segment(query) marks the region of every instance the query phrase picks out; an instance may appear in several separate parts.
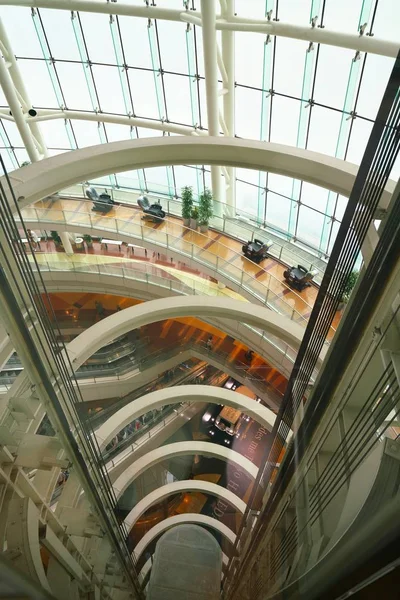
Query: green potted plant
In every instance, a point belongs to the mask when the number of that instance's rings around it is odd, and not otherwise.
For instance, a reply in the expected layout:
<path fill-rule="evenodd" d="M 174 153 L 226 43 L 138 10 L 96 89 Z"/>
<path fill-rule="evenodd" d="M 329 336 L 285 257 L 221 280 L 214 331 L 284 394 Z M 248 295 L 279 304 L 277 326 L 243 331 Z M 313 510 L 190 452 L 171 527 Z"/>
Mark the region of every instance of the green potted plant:
<path fill-rule="evenodd" d="M 359 276 L 359 271 L 353 271 L 348 275 L 339 305 L 338 309 L 341 310 L 344 308 L 348 301 L 355 286 Z"/>
<path fill-rule="evenodd" d="M 196 230 L 197 230 L 199 214 L 198 208 L 196 207 L 194 207 L 191 212 L 190 221 L 190 228 Z"/>
<path fill-rule="evenodd" d="M 93 247 L 93 240 L 91 236 L 87 234 L 84 234 L 83 237 L 84 242 L 85 242 L 88 249 Z"/>
<path fill-rule="evenodd" d="M 182 190 L 182 213 L 183 223 L 187 228 L 190 224 L 191 215 L 193 204 L 193 190 L 191 186 L 185 186 Z"/>
<path fill-rule="evenodd" d="M 58 232 L 56 231 L 51 231 L 50 234 L 52 239 L 54 243 L 56 248 L 61 248 L 62 246 L 62 241 L 60 236 Z"/>
<path fill-rule="evenodd" d="M 211 191 L 206 187 L 204 191 L 200 196 L 199 201 L 199 223 L 201 232 L 207 232 L 209 224 L 209 222 L 213 215 L 213 197 Z"/>

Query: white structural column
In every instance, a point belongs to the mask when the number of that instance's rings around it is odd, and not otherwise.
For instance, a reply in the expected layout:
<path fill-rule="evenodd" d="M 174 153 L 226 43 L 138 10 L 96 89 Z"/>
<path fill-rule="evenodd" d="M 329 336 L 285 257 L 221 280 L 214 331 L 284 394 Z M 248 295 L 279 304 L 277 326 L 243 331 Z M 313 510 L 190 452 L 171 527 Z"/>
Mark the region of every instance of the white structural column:
<path fill-rule="evenodd" d="M 246 503 L 237 496 L 236 494 L 222 486 L 211 482 L 200 480 L 184 480 L 170 483 L 160 487 L 151 492 L 147 495 L 134 506 L 125 519 L 124 523 L 129 532 L 141 516 L 150 508 L 172 495 L 188 491 L 192 491 L 215 496 L 225 501 L 231 505 L 234 510 L 244 514 L 246 507 Z"/>
<path fill-rule="evenodd" d="M 236 536 L 231 529 L 216 519 L 205 515 L 193 513 L 185 513 L 165 519 L 150 529 L 143 537 L 134 549 L 133 554 L 135 559 L 138 560 L 148 545 L 158 536 L 165 531 L 174 526 L 179 524 L 192 523 L 212 528 L 217 531 L 232 544 L 235 542 Z"/>
<path fill-rule="evenodd" d="M 20 101 L 17 95 L 9 70 L 9 65 L 1 55 L 0 58 L 0 83 L 21 137 L 26 149 L 31 162 L 35 162 L 39 160 L 40 156 L 30 129 L 25 120 L 24 114 L 22 110 Z"/>
<path fill-rule="evenodd" d="M 19 70 L 12 47 L 8 38 L 6 30 L 0 17 L 0 38 L 1 50 L 5 58 L 10 76 L 18 99 L 22 107 L 23 115 L 25 119 L 29 116 L 34 116 L 34 111 L 27 91 Z M 32 121 L 28 123 L 31 134 L 34 138 L 34 142 L 39 152 L 43 157 L 47 157 L 48 154 L 46 145 L 38 125 Z"/>
<path fill-rule="evenodd" d="M 69 234 L 66 232 L 60 231 L 58 232 L 59 234 L 66 254 L 70 255 L 74 253 Z"/>
<path fill-rule="evenodd" d="M 235 133 L 235 35 L 233 31 L 229 30 L 222 30 L 222 59 L 226 74 L 226 80 L 224 83 L 227 93 L 223 95 L 223 114 L 228 136 L 234 137 Z M 234 217 L 236 202 L 236 171 L 234 167 L 227 167 L 227 171 L 228 179 L 226 183 L 226 196 L 227 212 Z M 234 0 L 226 0 L 224 4 L 226 8 L 224 8 L 222 16 L 227 19 L 234 16 Z"/>
<path fill-rule="evenodd" d="M 220 129 L 219 124 L 218 76 L 217 63 L 217 48 L 215 22 L 216 15 L 215 10 L 215 0 L 201 0 L 202 23 L 203 29 L 203 49 L 206 91 L 207 107 L 208 127 L 209 135 L 214 136 L 219 136 Z M 220 203 L 225 200 L 222 196 L 221 173 L 220 165 L 212 165 L 211 170 L 212 190 L 214 198 Z M 215 204 L 215 210 L 221 206 L 217 204 Z"/>
<path fill-rule="evenodd" d="M 37 123 L 27 120 L 31 112 L 31 118 L 36 111 L 33 110 L 13 52 L 3 24 L 0 18 L 0 50 L 4 57 L 0 57 L 0 82 L 11 111 L 13 119 L 17 126 L 31 162 L 34 163 L 47 156 L 47 148 Z M 65 250 L 67 254 L 73 254 L 73 250 L 70 239 L 67 233 L 60 232 L 60 236 Z"/>

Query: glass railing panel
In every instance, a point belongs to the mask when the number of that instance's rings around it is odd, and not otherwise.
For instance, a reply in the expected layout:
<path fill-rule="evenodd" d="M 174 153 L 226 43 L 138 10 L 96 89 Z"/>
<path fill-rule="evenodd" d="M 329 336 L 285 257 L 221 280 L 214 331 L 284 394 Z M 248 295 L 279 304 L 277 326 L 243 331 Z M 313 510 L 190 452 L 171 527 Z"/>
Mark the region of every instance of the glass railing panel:
<path fill-rule="evenodd" d="M 102 267 L 101 271 L 105 274 L 111 276 L 123 277 L 124 275 L 124 270 L 122 266 L 106 264 Z M 135 278 L 136 280 L 140 279 L 141 275 L 141 273 L 140 272 L 136 272 L 136 276 Z"/>
<path fill-rule="evenodd" d="M 123 267 L 122 266 L 121 270 L 123 277 L 127 279 L 131 279 L 137 281 L 147 282 L 149 277 L 148 273 L 145 271 L 137 271 L 129 268 Z"/>
<path fill-rule="evenodd" d="M 173 282 L 173 281 L 163 277 L 161 277 L 155 276 L 157 277 L 151 276 L 155 279 L 157 286 L 167 289 L 172 290 L 172 289 L 180 293 L 181 289 L 185 285 L 180 282 Z"/>
<path fill-rule="evenodd" d="M 102 216 L 95 214 L 89 214 L 91 226 L 94 228 L 103 231 L 107 231 L 114 238 L 118 239 L 117 220 L 112 217 Z M 106 238 L 109 236 L 102 236 Z"/>
<path fill-rule="evenodd" d="M 97 229 L 105 230 L 110 238 L 118 241 L 119 233 L 146 240 L 160 247 L 169 248 L 187 256 L 193 257 L 201 263 L 215 269 L 239 285 L 244 284 L 247 291 L 265 304 L 268 294 L 268 306 L 276 308 L 285 315 L 292 315 L 284 303 L 292 307 L 301 314 L 310 315 L 312 308 L 299 294 L 287 287 L 282 277 L 275 277 L 275 271 L 268 273 L 262 267 L 245 258 L 234 249 L 206 235 L 183 228 L 180 224 L 166 220 L 161 223 L 159 228 L 142 221 L 138 210 L 130 219 L 123 220 L 104 215 L 93 215 L 85 212 L 53 209 L 38 209 L 38 213 L 56 223 L 65 221 L 72 229 L 74 225 L 83 226 L 90 223 Z M 272 291 L 282 301 L 273 303 L 273 296 L 268 290 Z M 295 315 L 294 319 L 302 322 L 302 318 Z"/>
<path fill-rule="evenodd" d="M 34 211 L 35 215 L 35 219 L 41 222 L 54 222 L 65 223 L 65 218 L 63 210 L 59 210 L 54 208 L 49 209 L 43 208 L 35 208 Z M 29 221 L 29 216 L 31 213 L 31 209 L 24 209 L 22 212 L 22 216 L 25 221 Z M 31 218 L 34 216 L 32 214 Z"/>
<path fill-rule="evenodd" d="M 261 281 L 257 281 L 256 277 L 251 277 L 243 273 L 243 277 L 242 284 L 243 288 L 253 296 L 259 300 L 259 301 L 268 306 L 269 301 L 268 294 L 268 288 Z"/>
<path fill-rule="evenodd" d="M 298 314 L 293 307 L 284 300 L 277 295 L 276 295 L 270 300 L 272 308 L 280 314 L 285 316 L 291 320 Z"/>
<path fill-rule="evenodd" d="M 217 265 L 223 264 L 224 262 L 223 260 L 219 260 L 218 256 L 210 250 L 201 248 L 198 245 L 193 247 L 194 256 L 198 262 L 211 267 L 214 269 L 217 269 Z"/>
<path fill-rule="evenodd" d="M 224 232 L 233 237 L 238 239 L 242 241 L 247 241 L 251 239 L 251 232 L 250 232 L 238 222 L 235 220 L 225 219 L 224 228 Z"/>
<path fill-rule="evenodd" d="M 70 210 L 63 210 L 64 221 L 73 228 L 75 226 L 92 226 L 92 214 Z M 49 216 L 53 216 L 53 211 L 49 211 Z M 58 211 L 54 211 L 54 217 L 56 217 Z"/>
<path fill-rule="evenodd" d="M 238 256 L 236 245 L 234 243 L 235 249 L 229 246 L 229 240 L 227 239 L 224 240 L 224 243 L 219 241 L 210 240 L 209 238 L 206 238 L 206 244 L 212 252 L 222 259 L 229 262 Z"/>
<path fill-rule="evenodd" d="M 182 237 L 176 237 L 172 235 L 168 235 L 168 247 L 172 250 L 179 252 L 186 256 L 190 258 L 193 256 L 193 244 Z"/>
<path fill-rule="evenodd" d="M 124 220 L 120 219 L 117 219 L 117 225 L 118 231 L 126 235 L 131 235 L 137 238 L 142 238 L 142 230 L 140 221 L 136 221 L 135 219 L 128 219 Z"/>
<path fill-rule="evenodd" d="M 168 235 L 165 231 L 146 226 L 142 226 L 142 232 L 144 240 L 149 241 L 153 244 L 166 248 L 168 244 Z"/>
<path fill-rule="evenodd" d="M 231 261 L 218 261 L 218 271 L 226 277 L 236 284 L 240 286 L 242 282 L 243 273 L 242 264 L 240 257 L 238 257 Z"/>
<path fill-rule="evenodd" d="M 265 240 L 272 239 L 274 243 L 270 253 L 279 260 L 284 246 L 289 254 L 288 264 L 307 263 L 315 263 L 315 267 L 325 271 L 326 261 L 321 259 L 319 251 L 308 246 L 301 247 L 301 241 L 289 239 L 285 236 L 285 232 L 279 232 L 267 223 L 260 225 L 254 220 L 254 216 L 242 210 L 234 210 L 235 215 L 231 216 L 232 209 L 224 204 L 214 201 L 216 206 L 215 213 L 223 216 L 214 216 L 209 224 L 213 227 L 225 232 L 240 240 L 246 241 L 255 237 Z M 131 184 L 131 189 L 122 190 L 109 187 L 107 191 L 115 201 L 137 208 L 137 199 L 141 193 L 139 184 L 132 179 L 127 178 L 126 182 Z M 181 201 L 171 197 L 171 191 L 168 186 L 157 186 L 148 182 L 147 186 L 151 190 L 156 188 L 164 196 L 160 201 L 167 214 L 181 217 Z M 85 197 L 85 186 L 78 185 L 62 192 L 60 194 Z M 155 201 L 160 197 L 153 191 L 145 192 L 151 201 Z M 95 185 L 99 193 L 105 192 L 104 186 Z"/>
<path fill-rule="evenodd" d="M 78 273 L 82 273 L 99 274 L 99 269 L 98 265 L 88 264 L 83 263 L 81 264 L 74 264 L 70 270 Z"/>

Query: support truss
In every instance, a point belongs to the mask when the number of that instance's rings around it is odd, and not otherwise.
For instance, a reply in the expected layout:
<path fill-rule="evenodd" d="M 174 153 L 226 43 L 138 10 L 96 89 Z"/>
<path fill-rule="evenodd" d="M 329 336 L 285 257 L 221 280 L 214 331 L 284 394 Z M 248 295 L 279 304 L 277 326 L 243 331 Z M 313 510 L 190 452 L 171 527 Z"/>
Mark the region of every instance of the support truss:
<path fill-rule="evenodd" d="M 33 122 L 27 123 L 28 116 L 35 116 L 36 112 L 31 103 L 20 73 L 19 68 L 4 26 L 0 18 L 0 49 L 2 56 L 0 59 L 0 82 L 10 108 L 11 115 L 17 126 L 31 162 L 35 162 L 47 156 L 47 148 L 38 125 Z"/>

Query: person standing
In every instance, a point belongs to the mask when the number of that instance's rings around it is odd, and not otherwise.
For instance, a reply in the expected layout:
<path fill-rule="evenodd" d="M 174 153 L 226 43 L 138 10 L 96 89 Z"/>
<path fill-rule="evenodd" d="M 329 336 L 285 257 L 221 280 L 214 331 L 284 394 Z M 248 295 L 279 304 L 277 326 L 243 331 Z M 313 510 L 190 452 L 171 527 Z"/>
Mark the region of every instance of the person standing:
<path fill-rule="evenodd" d="M 212 349 L 213 343 L 213 339 L 212 335 L 210 335 L 207 340 L 206 345 L 208 350 L 211 351 Z"/>
<path fill-rule="evenodd" d="M 40 251 L 40 245 L 39 238 L 35 231 L 30 230 L 32 229 L 27 229 L 27 233 L 29 241 L 34 251 L 35 249 L 35 252 L 38 248 Z"/>
<path fill-rule="evenodd" d="M 102 303 L 96 300 L 95 303 L 96 312 L 98 317 L 101 318 L 105 317 L 105 311 L 103 306 Z"/>
<path fill-rule="evenodd" d="M 245 354 L 245 357 L 248 362 L 251 362 L 253 358 L 254 352 L 252 350 L 248 349 Z"/>

